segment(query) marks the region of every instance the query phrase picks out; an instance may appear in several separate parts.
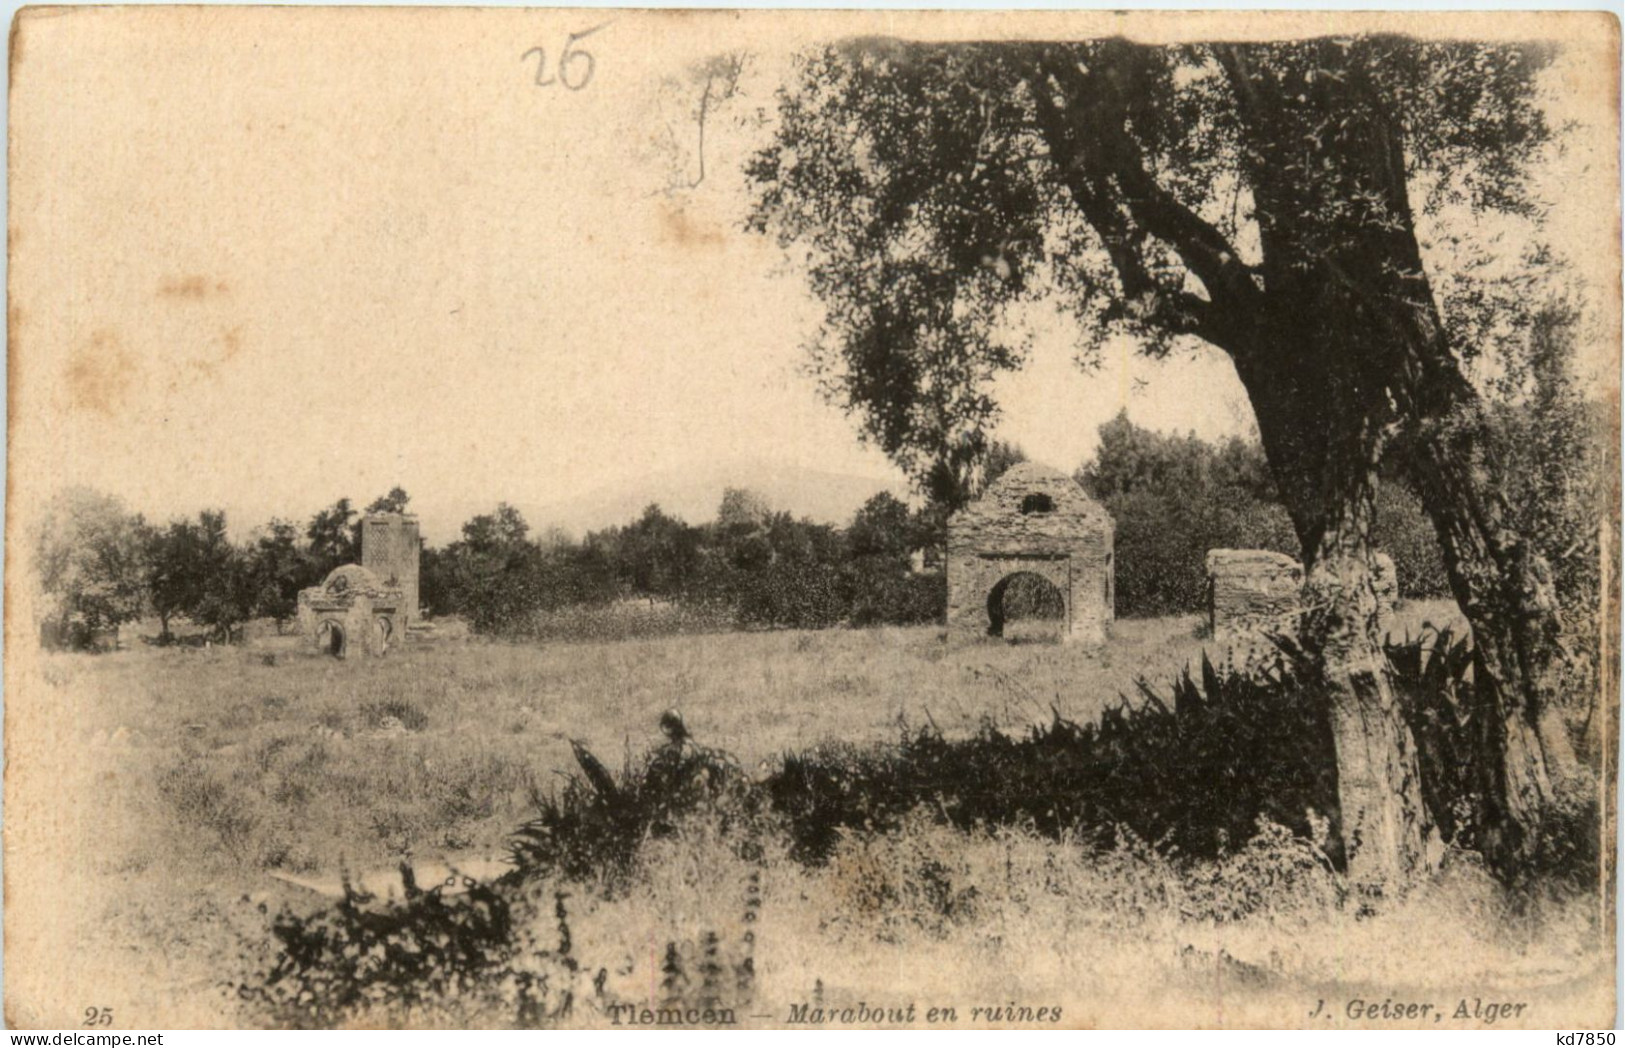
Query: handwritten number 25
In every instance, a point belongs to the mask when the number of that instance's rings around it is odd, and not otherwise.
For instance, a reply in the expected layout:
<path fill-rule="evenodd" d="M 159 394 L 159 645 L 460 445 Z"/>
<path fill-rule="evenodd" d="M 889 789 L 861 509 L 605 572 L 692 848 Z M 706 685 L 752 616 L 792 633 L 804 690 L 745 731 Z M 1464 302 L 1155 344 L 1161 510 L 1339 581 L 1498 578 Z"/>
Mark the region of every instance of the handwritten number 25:
<path fill-rule="evenodd" d="M 549 75 L 546 49 L 540 46 L 531 48 L 522 55 L 522 60 L 528 61 L 534 55 L 537 60 L 537 69 L 534 81 L 537 86 L 546 87 L 558 82 L 568 90 L 579 91 L 586 87 L 595 73 L 595 60 L 592 54 L 575 46 L 581 40 L 603 28 L 599 25 L 578 33 L 569 34 L 556 64 L 556 76 Z"/>

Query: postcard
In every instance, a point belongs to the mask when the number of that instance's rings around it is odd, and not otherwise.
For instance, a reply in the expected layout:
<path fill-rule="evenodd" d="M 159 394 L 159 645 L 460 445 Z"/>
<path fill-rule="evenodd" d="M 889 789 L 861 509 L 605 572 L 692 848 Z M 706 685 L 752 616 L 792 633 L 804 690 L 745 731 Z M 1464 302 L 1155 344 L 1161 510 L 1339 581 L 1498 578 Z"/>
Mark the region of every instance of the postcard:
<path fill-rule="evenodd" d="M 67 6 L 24 8 L 11 27 L 4 741 L 5 1019 L 10 1026 L 100 1032 L 193 1028 L 1602 1029 L 1615 1022 L 1620 546 L 1619 21 L 1600 13 L 998 12 Z"/>

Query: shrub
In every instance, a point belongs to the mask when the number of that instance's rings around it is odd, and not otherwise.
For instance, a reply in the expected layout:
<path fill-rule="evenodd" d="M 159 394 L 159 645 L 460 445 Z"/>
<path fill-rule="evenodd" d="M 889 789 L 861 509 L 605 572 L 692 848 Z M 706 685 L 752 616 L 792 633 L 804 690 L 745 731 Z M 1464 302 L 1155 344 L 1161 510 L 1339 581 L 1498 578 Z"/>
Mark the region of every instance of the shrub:
<path fill-rule="evenodd" d="M 639 761 L 630 762 L 618 779 L 578 741 L 571 744 L 582 773 L 570 776 L 561 792 L 538 797 L 539 814 L 513 834 L 509 852 L 520 877 L 531 878 L 559 875 L 579 881 L 601 880 L 613 890 L 625 882 L 637 850 L 645 839 L 671 836 L 684 817 L 702 808 L 720 816 L 724 832 L 741 831 L 741 848 L 751 852 L 758 847 L 750 841 L 761 825 L 765 804 L 736 762 L 725 753 L 692 743 L 676 714 L 668 713 L 661 720 L 669 741 Z"/>
<path fill-rule="evenodd" d="M 1213 862 L 1192 864 L 1183 871 L 1183 917 L 1231 923 L 1262 912 L 1278 917 L 1297 915 L 1312 920 L 1341 907 L 1347 896 L 1346 884 L 1337 874 L 1327 854 L 1316 843 L 1260 816 L 1255 833 L 1240 849 Z"/>
<path fill-rule="evenodd" d="M 180 823 L 203 834 L 202 840 L 212 834 L 235 861 L 243 862 L 253 858 L 252 851 L 260 819 L 248 796 L 233 783 L 224 780 L 194 759 L 166 770 L 157 782 L 160 795 L 173 807 Z"/>
<path fill-rule="evenodd" d="M 1499 698 L 1480 689 L 1478 682 L 1491 680 L 1478 665 L 1476 653 L 1467 637 L 1457 637 L 1448 629 L 1387 648 L 1399 700 L 1418 747 L 1422 796 L 1448 843 L 1471 850 L 1483 844 L 1485 796 L 1477 785 L 1498 770 L 1484 767 L 1486 761 L 1501 759 L 1482 745 L 1482 721 L 1495 716 Z M 1581 879 L 1595 876 L 1598 843 L 1595 802 L 1589 790 L 1550 798 L 1542 839 L 1530 871 Z"/>
<path fill-rule="evenodd" d="M 790 820 L 796 856 L 810 862 L 823 862 L 844 830 L 892 830 L 918 804 L 928 804 L 956 827 L 1026 825 L 1049 837 L 1078 830 L 1109 846 L 1123 826 L 1176 855 L 1213 857 L 1249 838 L 1261 814 L 1307 835 L 1313 830 L 1309 812 L 1336 813 L 1335 764 L 1322 704 L 1306 697 L 1308 677 L 1282 657 L 1268 671 L 1218 673 L 1204 657 L 1200 687 L 1186 671 L 1168 702 L 1142 684 L 1143 703 L 1107 709 L 1098 724 L 1079 725 L 1059 716 L 1015 739 L 987 722 L 970 739 L 950 740 L 931 727 L 905 732 L 895 747 L 827 747 L 789 757 L 768 785 L 776 808 Z"/>
<path fill-rule="evenodd" d="M 839 569 L 831 563 L 772 563 L 745 576 L 738 585 L 735 608 L 738 623 L 745 628 L 772 628 L 819 629 L 835 625 L 847 619 L 849 607 Z"/>
<path fill-rule="evenodd" d="M 359 708 L 363 719 L 369 728 L 376 729 L 386 726 L 392 720 L 407 730 L 417 732 L 424 730 L 428 723 L 428 715 L 418 704 L 403 699 L 365 700 Z"/>
<path fill-rule="evenodd" d="M 591 605 L 541 610 L 532 615 L 521 631 L 515 632 L 528 640 L 606 642 L 668 636 L 723 632 L 733 629 L 734 617 L 730 610 L 696 602 L 626 600 L 604 605 Z"/>
<path fill-rule="evenodd" d="M 883 569 L 863 570 L 864 566 L 856 564 L 850 573 L 852 592 L 848 624 L 855 627 L 882 625 L 914 625 L 940 622 L 945 614 L 947 601 L 946 578 L 942 573 L 915 574 Z"/>
<path fill-rule="evenodd" d="M 580 966 L 574 958 L 564 894 L 553 895 L 556 941 L 540 942 L 539 935 L 548 935 L 541 893 L 505 880 L 488 885 L 466 878 L 455 895 L 442 886 L 426 891 L 417 888 L 410 865 L 401 865 L 404 898 L 382 901 L 345 881 L 343 898 L 332 908 L 306 916 L 284 909 L 271 923 L 278 948 L 273 966 L 237 986 L 237 997 L 262 1016 L 283 1028 L 331 1028 L 364 1020 L 373 1011 L 397 1018 L 404 1014 L 439 1025 L 510 1024 L 534 1027 L 567 1016 L 578 992 Z"/>
<path fill-rule="evenodd" d="M 1430 599 L 1449 595 L 1450 588 L 1435 528 L 1417 498 L 1397 482 L 1391 481 L 1379 486 L 1376 498 L 1376 519 L 1372 532 L 1373 545 L 1393 558 L 1400 596 L 1405 599 Z"/>

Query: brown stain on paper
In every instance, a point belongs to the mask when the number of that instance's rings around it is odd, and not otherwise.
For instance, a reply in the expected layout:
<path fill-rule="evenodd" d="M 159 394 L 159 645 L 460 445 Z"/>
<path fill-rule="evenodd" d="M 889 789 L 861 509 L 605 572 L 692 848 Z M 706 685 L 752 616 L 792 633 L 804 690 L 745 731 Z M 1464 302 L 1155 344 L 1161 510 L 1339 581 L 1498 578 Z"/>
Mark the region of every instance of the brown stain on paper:
<path fill-rule="evenodd" d="M 660 209 L 661 230 L 665 239 L 685 249 L 720 249 L 724 243 L 724 229 L 718 222 L 694 218 L 687 209 L 679 205 L 667 205 Z"/>
<path fill-rule="evenodd" d="M 8 92 L 15 92 L 16 77 L 21 65 L 24 53 L 22 38 L 22 30 L 25 18 L 30 13 L 26 11 L 20 11 L 13 19 L 8 38 Z"/>
<path fill-rule="evenodd" d="M 222 331 L 218 341 L 220 348 L 218 353 L 211 358 L 198 358 L 189 362 L 189 367 L 206 379 L 212 379 L 220 368 L 230 362 L 239 355 L 243 348 L 242 325 Z"/>
<path fill-rule="evenodd" d="M 111 417 L 125 400 L 137 376 L 138 364 L 133 354 L 123 347 L 112 332 L 100 331 L 72 351 L 65 366 L 64 377 L 70 404 L 77 411 L 95 413 Z"/>
<path fill-rule="evenodd" d="M 229 285 L 224 281 L 212 281 L 201 275 L 187 275 L 189 276 L 167 278 L 160 283 L 158 290 L 158 297 L 197 300 L 203 299 L 215 294 L 225 294 L 229 292 Z"/>

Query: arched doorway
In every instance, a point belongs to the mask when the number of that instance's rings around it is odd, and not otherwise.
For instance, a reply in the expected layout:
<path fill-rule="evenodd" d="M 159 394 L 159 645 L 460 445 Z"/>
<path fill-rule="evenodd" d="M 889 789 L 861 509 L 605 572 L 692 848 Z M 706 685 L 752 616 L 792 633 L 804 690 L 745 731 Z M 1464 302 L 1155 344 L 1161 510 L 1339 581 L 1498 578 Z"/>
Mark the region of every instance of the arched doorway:
<path fill-rule="evenodd" d="M 1013 644 L 1061 640 L 1067 629 L 1067 612 L 1065 595 L 1055 584 L 1036 572 L 1020 571 L 1004 577 L 990 589 L 987 600 L 989 635 L 1002 637 Z"/>
<path fill-rule="evenodd" d="M 330 619 L 322 623 L 318 635 L 318 649 L 336 658 L 342 659 L 346 657 L 347 651 L 347 640 L 343 626 L 337 622 Z"/>

